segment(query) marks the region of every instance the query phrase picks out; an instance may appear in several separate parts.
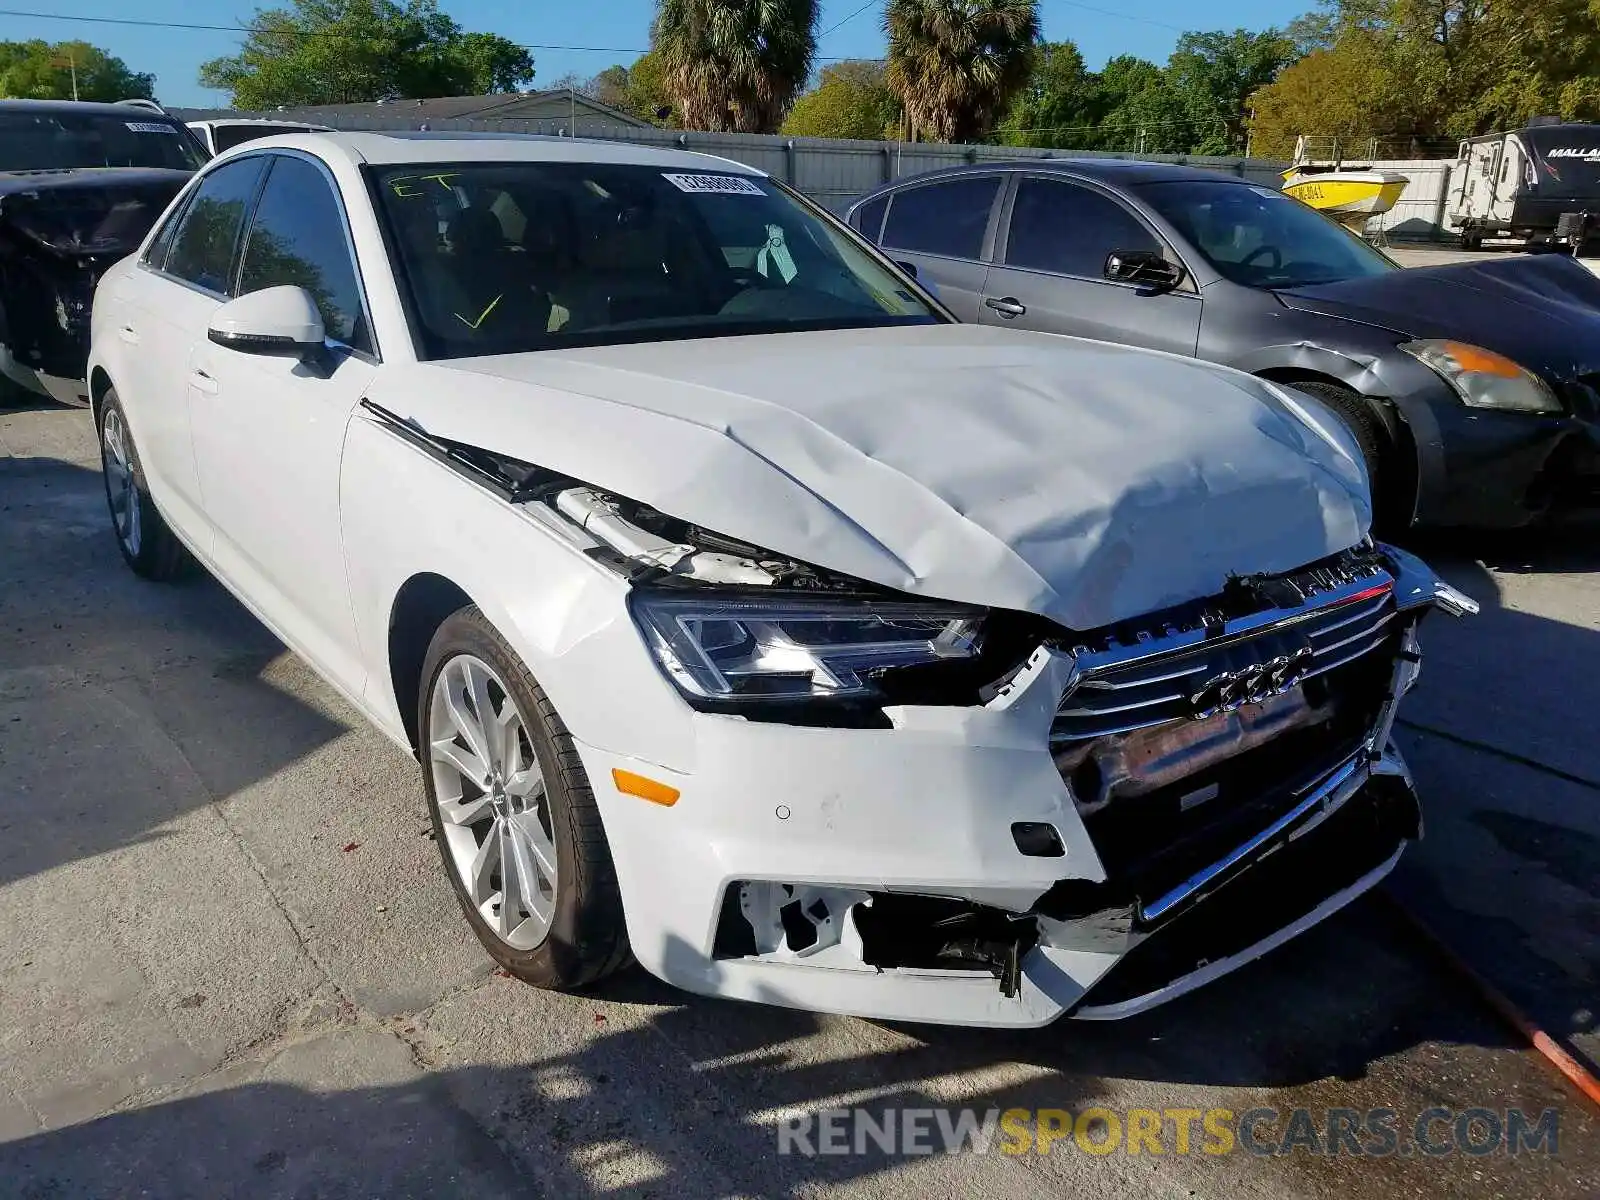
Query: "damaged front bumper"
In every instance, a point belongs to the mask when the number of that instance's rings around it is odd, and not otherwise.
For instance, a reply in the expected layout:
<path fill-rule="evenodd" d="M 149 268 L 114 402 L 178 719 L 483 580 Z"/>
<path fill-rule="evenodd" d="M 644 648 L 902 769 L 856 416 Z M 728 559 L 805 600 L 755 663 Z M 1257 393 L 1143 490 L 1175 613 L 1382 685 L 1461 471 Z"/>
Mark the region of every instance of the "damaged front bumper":
<path fill-rule="evenodd" d="M 876 1018 L 989 1026 L 1039 1027 L 1063 1015 L 1108 1019 L 1150 1008 L 1230 971 L 1313 925 L 1381 880 L 1421 824 L 1408 770 L 1389 737 L 1397 705 L 1420 671 L 1415 624 L 1431 607 L 1462 615 L 1476 606 L 1405 552 L 1385 550 L 1375 575 L 1341 578 L 1247 618 L 1183 633 L 1170 626 L 1111 646 L 1042 646 L 989 702 L 971 707 L 891 706 L 888 729 L 803 728 L 696 713 L 696 771 L 683 773 L 579 743 L 591 780 L 630 770 L 664 780 L 682 793 L 673 807 L 656 807 L 596 788 L 624 895 L 631 945 L 643 966 L 689 991 Z M 1159 691 L 1181 674 L 1195 675 L 1191 694 Z M 1197 711 L 1174 717 L 1164 705 L 1178 699 Z"/>

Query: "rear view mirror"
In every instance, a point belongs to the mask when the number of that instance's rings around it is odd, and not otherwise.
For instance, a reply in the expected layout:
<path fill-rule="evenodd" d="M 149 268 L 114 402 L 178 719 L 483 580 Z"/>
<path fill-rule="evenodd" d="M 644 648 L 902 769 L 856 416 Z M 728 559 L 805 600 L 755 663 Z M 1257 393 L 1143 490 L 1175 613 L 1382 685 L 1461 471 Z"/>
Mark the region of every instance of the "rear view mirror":
<path fill-rule="evenodd" d="M 1182 283 L 1185 272 L 1182 266 L 1168 260 L 1158 252 L 1147 250 L 1118 250 L 1107 256 L 1103 273 L 1108 280 L 1135 284 L 1159 290 L 1170 290 Z"/>
<path fill-rule="evenodd" d="M 209 340 L 221 346 L 244 353 L 289 356 L 307 360 L 320 358 L 325 352 L 326 332 L 320 312 L 314 299 L 306 289 L 291 285 L 281 285 L 246 294 L 224 304 L 213 314 L 208 331 Z"/>

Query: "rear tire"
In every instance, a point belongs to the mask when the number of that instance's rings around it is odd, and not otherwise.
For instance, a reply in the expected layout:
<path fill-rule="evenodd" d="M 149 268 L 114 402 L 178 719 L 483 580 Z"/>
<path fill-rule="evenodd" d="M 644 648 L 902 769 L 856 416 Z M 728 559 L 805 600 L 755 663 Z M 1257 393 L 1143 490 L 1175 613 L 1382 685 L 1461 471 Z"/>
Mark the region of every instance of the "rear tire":
<path fill-rule="evenodd" d="M 134 573 L 147 580 L 162 582 L 182 577 L 192 561 L 187 551 L 163 519 L 151 497 L 126 418 L 115 391 L 109 388 L 100 405 L 98 428 L 104 482 L 113 533 L 122 556 Z"/>
<path fill-rule="evenodd" d="M 550 700 L 497 630 L 474 605 L 457 611 L 440 626 L 425 657 L 418 703 L 419 756 L 435 838 L 467 921 L 492 958 L 511 975 L 542 988 L 565 991 L 593 984 L 630 962 L 622 899 L 600 814 L 575 745 Z"/>
<path fill-rule="evenodd" d="M 1366 468 L 1373 507 L 1374 526 L 1388 528 L 1396 522 L 1398 505 L 1393 494 L 1394 481 L 1399 475 L 1392 457 L 1393 440 L 1379 418 L 1360 394 L 1335 383 L 1312 381 L 1289 385 L 1314 397 L 1333 411 L 1350 431 L 1357 444 Z"/>

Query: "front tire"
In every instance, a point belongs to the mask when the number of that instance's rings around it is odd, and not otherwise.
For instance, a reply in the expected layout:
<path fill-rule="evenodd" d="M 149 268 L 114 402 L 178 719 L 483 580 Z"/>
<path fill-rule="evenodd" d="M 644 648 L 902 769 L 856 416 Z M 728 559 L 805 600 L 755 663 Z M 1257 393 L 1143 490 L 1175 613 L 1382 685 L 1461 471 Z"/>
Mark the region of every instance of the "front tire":
<path fill-rule="evenodd" d="M 114 390 L 108 390 L 102 399 L 99 416 L 99 436 L 104 484 L 114 533 L 121 555 L 135 574 L 150 581 L 167 581 L 180 577 L 189 566 L 189 554 L 161 516 L 150 495 L 142 467 L 121 404 Z"/>
<path fill-rule="evenodd" d="M 1355 439 L 1366 467 L 1373 507 L 1374 525 L 1386 527 L 1392 524 L 1396 506 L 1392 492 L 1392 480 L 1396 474 L 1389 449 L 1392 443 L 1380 420 L 1360 394 L 1335 384 L 1312 381 L 1292 385 L 1320 401 L 1337 415 Z"/>
<path fill-rule="evenodd" d="M 424 662 L 418 708 L 419 755 L 436 842 L 469 925 L 494 960 L 511 975 L 544 989 L 570 990 L 600 981 L 628 962 L 629 953 L 620 891 L 598 809 L 574 743 L 551 702 L 511 648 L 475 606 L 449 616 L 436 633 Z"/>

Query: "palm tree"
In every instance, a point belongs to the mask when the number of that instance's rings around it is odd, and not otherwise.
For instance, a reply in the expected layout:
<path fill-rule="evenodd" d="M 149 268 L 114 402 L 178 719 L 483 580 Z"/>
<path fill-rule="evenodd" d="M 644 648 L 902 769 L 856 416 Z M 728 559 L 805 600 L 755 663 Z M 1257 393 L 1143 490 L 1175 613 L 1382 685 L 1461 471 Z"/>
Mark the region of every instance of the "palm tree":
<path fill-rule="evenodd" d="M 992 131 L 1010 99 L 1028 80 L 1039 29 L 1036 0 L 889 0 L 882 24 L 888 39 L 887 82 L 901 97 L 913 137 L 945 142 L 972 140 Z"/>
<path fill-rule="evenodd" d="M 792 100 L 808 80 L 815 55 L 818 0 L 660 0 L 653 30 L 653 49 L 660 59 L 686 128 L 715 131 L 776 132 Z"/>

